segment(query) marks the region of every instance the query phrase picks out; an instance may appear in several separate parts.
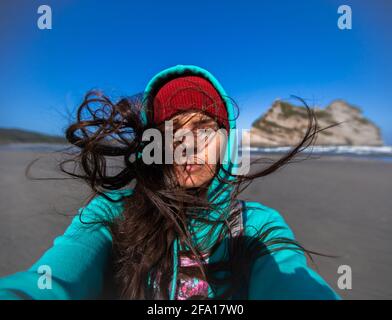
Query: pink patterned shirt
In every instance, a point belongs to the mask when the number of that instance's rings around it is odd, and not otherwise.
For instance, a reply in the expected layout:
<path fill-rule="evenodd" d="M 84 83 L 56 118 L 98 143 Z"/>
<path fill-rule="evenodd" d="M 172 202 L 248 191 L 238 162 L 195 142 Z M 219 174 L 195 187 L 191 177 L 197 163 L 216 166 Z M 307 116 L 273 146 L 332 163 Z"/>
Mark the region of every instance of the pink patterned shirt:
<path fill-rule="evenodd" d="M 185 300 L 194 295 L 208 296 L 208 284 L 206 281 L 197 279 L 196 277 L 192 279 L 186 279 L 188 280 L 181 279 L 177 287 L 177 295 L 176 299 L 181 300 Z M 198 264 L 193 260 L 187 257 L 181 257 L 180 262 L 181 266 L 193 266 Z"/>

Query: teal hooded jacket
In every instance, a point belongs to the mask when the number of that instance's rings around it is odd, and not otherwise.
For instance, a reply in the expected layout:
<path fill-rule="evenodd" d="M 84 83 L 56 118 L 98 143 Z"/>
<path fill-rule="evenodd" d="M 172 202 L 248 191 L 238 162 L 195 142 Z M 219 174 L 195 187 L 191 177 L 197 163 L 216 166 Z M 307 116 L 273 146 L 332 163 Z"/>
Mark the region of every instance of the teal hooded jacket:
<path fill-rule="evenodd" d="M 104 219 L 111 219 L 121 216 L 123 209 L 123 201 L 112 202 L 101 196 L 96 196 L 90 203 L 80 209 L 64 233 L 53 240 L 52 246 L 28 269 L 0 279 L 0 299 L 93 299 L 100 298 L 104 287 L 105 275 L 111 262 L 112 240 L 111 233 L 106 225 L 99 223 L 90 224 L 86 223 Z M 251 269 L 250 280 L 247 295 L 247 299 L 340 299 L 339 295 L 331 288 L 321 276 L 308 266 L 304 253 L 298 250 L 284 249 L 272 252 L 257 259 Z M 233 174 L 238 170 L 237 148 L 236 124 L 233 104 L 216 78 L 205 69 L 191 65 L 177 65 L 159 72 L 148 83 L 144 93 L 146 98 L 162 80 L 180 75 L 198 74 L 210 81 L 225 101 L 229 119 L 230 130 L 224 157 L 223 166 Z M 276 227 L 263 241 L 284 237 L 295 240 L 295 236 L 279 212 L 258 202 L 246 202 L 243 211 L 245 236 L 253 237 L 264 227 Z M 208 190 L 208 197 L 213 201 L 230 204 L 231 188 L 226 189 L 215 201 L 213 196 L 223 188 L 219 179 L 214 178 Z M 131 187 L 105 193 L 115 201 L 134 192 Z M 211 227 L 198 225 L 193 240 L 198 244 Z M 177 280 L 179 243 L 174 241 L 173 278 Z M 208 261 L 220 261 L 224 256 L 226 242 L 222 243 Z M 40 286 L 43 273 L 51 279 L 50 286 Z M 209 288 L 209 296 L 213 298 L 220 291 Z M 176 281 L 172 281 L 171 300 L 174 296 Z M 218 217 L 217 212 L 210 212 L 210 220 Z M 227 179 L 232 179 L 231 175 L 226 177 L 222 169 L 218 174 Z M 145 122 L 147 117 L 142 112 Z"/>

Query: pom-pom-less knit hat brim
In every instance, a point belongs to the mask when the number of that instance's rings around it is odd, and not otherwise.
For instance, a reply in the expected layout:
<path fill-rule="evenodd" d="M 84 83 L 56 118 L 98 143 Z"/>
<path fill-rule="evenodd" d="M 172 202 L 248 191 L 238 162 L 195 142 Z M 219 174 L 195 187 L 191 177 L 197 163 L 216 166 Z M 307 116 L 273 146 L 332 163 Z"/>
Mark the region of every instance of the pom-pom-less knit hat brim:
<path fill-rule="evenodd" d="M 200 110 L 214 119 L 227 130 L 229 130 L 229 126 L 227 112 L 224 101 L 211 83 L 206 79 L 200 76 L 192 75 L 188 76 L 182 76 L 175 78 L 164 84 L 158 91 L 153 100 L 154 123 L 159 124 L 166 120 L 170 119 L 174 115 L 182 111 L 192 110 L 196 111 Z"/>
<path fill-rule="evenodd" d="M 147 103 L 147 111 L 152 114 L 152 118 L 155 124 L 159 124 L 181 111 L 186 111 L 190 109 L 197 111 L 199 110 L 210 116 L 217 121 L 219 125 L 224 127 L 226 130 L 230 130 L 230 116 L 227 111 L 227 103 L 223 89 L 215 78 L 206 70 L 196 66 L 188 65 L 177 65 L 177 66 L 166 69 L 154 76 L 147 86 L 145 92 L 145 96 Z"/>

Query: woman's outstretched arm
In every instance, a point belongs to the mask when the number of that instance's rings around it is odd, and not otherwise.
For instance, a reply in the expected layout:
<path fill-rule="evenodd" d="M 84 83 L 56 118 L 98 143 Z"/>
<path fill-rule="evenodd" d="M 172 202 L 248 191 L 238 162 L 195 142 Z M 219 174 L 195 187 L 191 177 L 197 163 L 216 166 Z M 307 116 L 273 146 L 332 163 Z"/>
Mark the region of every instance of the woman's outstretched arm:
<path fill-rule="evenodd" d="M 78 215 L 74 217 L 64 234 L 55 239 L 52 246 L 27 270 L 10 275 L 0 279 L 0 299 L 91 299 L 98 298 L 102 292 L 105 272 L 110 261 L 112 246 L 112 239 L 108 227 L 101 223 L 90 223 L 96 221 L 109 218 L 121 212 L 121 204 L 110 202 L 101 196 L 97 196 L 87 206 L 79 209 Z"/>
<path fill-rule="evenodd" d="M 266 299 L 293 300 L 300 299 L 304 300 L 319 299 L 335 300 L 340 298 L 321 276 L 309 267 L 304 253 L 300 251 L 289 249 L 283 249 L 258 258 L 255 262 L 252 268 L 250 279 L 248 295 L 249 299 Z M 246 232 L 247 236 L 254 236 L 257 230 L 261 228 L 279 227 L 268 235 L 265 241 L 281 238 L 287 238 L 295 241 L 294 234 L 286 223 L 282 216 L 275 210 L 255 202 L 248 202 Z M 280 247 L 283 245 L 279 244 L 271 247 Z"/>

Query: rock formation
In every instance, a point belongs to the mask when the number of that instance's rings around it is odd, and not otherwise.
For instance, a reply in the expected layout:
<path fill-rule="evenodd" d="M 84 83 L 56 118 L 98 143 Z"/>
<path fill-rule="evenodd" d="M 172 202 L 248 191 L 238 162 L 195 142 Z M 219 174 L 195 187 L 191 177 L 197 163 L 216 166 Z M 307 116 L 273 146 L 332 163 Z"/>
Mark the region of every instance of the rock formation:
<path fill-rule="evenodd" d="M 383 145 L 380 129 L 368 119 L 364 117 L 360 109 L 342 100 L 336 100 L 323 109 L 319 108 L 314 108 L 315 113 L 319 127 L 323 128 L 335 123 L 340 123 L 339 125 L 320 132 L 314 145 L 355 145 L 378 146 Z M 277 100 L 267 112 L 259 118 L 253 122 L 252 127 L 249 133 L 251 146 L 256 147 L 279 146 L 292 146 L 299 142 L 304 135 L 308 122 L 307 111 L 305 107 L 294 106 L 286 102 Z"/>

